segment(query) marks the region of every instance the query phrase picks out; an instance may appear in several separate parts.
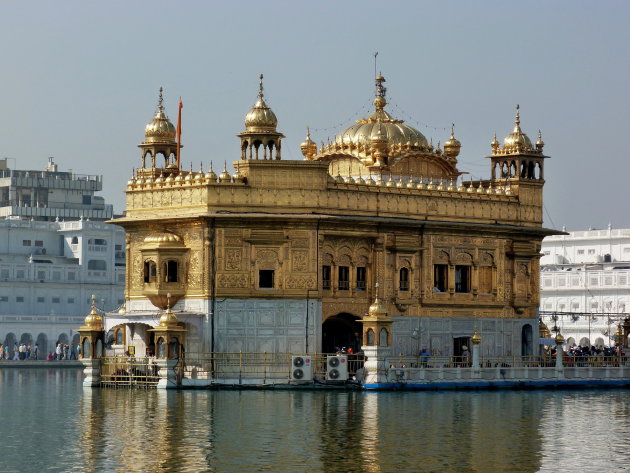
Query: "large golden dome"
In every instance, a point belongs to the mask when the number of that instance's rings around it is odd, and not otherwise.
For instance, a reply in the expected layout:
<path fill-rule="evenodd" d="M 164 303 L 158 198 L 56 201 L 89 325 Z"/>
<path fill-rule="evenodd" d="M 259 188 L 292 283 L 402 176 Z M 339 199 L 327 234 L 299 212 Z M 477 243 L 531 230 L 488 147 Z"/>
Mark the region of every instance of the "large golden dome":
<path fill-rule="evenodd" d="M 145 129 L 145 143 L 166 142 L 170 142 L 175 140 L 176 136 L 176 128 L 170 121 L 164 112 L 163 99 L 163 89 L 160 87 L 159 95 L 158 110 L 152 120 L 147 125 Z"/>
<path fill-rule="evenodd" d="M 263 93 L 263 84 L 262 82 L 263 76 L 261 73 L 260 80 L 259 92 L 257 101 L 250 111 L 247 114 L 245 118 L 246 131 L 275 131 L 277 126 L 278 121 L 275 113 L 265 104 Z"/>
<path fill-rule="evenodd" d="M 385 89 L 382 84 L 386 80 L 379 75 L 376 79 L 377 89 L 377 94 L 374 100 L 375 110 L 368 118 L 357 120 L 356 124 L 352 125 L 335 137 L 334 143 L 343 146 L 359 149 L 370 146 L 372 138 L 381 135 L 387 140 L 389 147 L 405 146 L 409 149 L 427 151 L 431 149 L 424 135 L 414 128 L 405 124 L 403 120 L 396 119 L 383 109 L 387 104 L 385 97 Z"/>

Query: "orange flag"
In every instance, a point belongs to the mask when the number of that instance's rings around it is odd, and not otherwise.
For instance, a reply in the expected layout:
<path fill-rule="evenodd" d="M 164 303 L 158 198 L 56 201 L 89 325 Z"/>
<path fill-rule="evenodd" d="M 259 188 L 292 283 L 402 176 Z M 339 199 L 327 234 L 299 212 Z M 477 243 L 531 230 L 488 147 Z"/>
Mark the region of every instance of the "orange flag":
<path fill-rule="evenodd" d="M 181 123 L 183 103 L 180 96 L 178 110 L 178 117 L 176 134 L 177 140 L 177 151 L 176 155 L 177 169 L 181 169 L 180 155 L 181 141 Z"/>

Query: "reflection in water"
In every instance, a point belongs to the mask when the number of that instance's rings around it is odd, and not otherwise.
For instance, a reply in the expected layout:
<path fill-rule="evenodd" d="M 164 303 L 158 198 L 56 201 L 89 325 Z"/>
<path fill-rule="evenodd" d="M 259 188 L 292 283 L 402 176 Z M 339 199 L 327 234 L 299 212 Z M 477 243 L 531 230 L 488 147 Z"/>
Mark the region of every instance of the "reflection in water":
<path fill-rule="evenodd" d="M 0 389 L 4 418 L 0 426 L 0 471 L 147 472 L 234 472 L 257 471 L 290 472 L 392 472 L 451 471 L 474 472 L 505 471 L 513 472 L 560 471 L 592 469 L 604 466 L 607 472 L 624 471 L 629 458 L 625 442 L 630 432 L 630 391 L 507 391 L 481 392 L 373 393 L 333 391 L 198 391 L 168 392 L 152 390 L 83 389 L 79 370 L 30 370 L 0 369 Z"/>

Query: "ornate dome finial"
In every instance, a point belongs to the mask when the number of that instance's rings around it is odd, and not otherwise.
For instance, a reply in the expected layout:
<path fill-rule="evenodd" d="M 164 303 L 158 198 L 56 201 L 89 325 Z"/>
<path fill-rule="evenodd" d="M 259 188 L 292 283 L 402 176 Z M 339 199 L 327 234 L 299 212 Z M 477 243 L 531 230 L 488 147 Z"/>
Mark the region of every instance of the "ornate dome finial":
<path fill-rule="evenodd" d="M 454 123 L 452 123 L 451 132 L 450 138 L 444 142 L 444 153 L 448 158 L 455 159 L 459 155 L 461 148 L 461 142 L 455 138 L 454 131 Z"/>
<path fill-rule="evenodd" d="M 545 144 L 542 138 L 541 130 L 539 130 L 538 133 L 538 139 L 536 143 L 536 149 L 541 152 Z"/>
<path fill-rule="evenodd" d="M 494 134 L 492 142 L 490 143 L 494 154 L 498 151 L 500 145 L 498 141 L 497 140 L 496 132 L 494 132 Z"/>
<path fill-rule="evenodd" d="M 376 96 L 374 102 L 374 104 L 377 110 L 382 110 L 387 104 L 386 97 L 385 99 L 387 89 L 382 85 L 386 80 L 382 75 L 378 75 L 375 79 L 376 89 Z"/>
<path fill-rule="evenodd" d="M 163 87 L 161 86 L 159 90 L 158 111 L 162 111 L 164 110 L 163 101 Z"/>
<path fill-rule="evenodd" d="M 310 129 L 307 125 L 307 130 L 306 139 L 301 143 L 300 148 L 304 157 L 310 161 L 317 152 L 317 146 L 315 142 L 311 138 Z"/>
<path fill-rule="evenodd" d="M 258 97 L 262 99 L 264 97 L 263 90 L 263 74 L 261 73 L 259 77 L 259 92 Z"/>

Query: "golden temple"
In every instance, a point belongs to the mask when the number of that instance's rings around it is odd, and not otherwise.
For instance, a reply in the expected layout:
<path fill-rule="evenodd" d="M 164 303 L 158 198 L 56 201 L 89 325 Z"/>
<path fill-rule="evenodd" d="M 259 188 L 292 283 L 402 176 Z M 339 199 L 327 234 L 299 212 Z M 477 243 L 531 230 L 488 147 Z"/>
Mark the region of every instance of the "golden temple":
<path fill-rule="evenodd" d="M 245 118 L 245 130 L 238 134 L 241 158 L 233 163 L 234 173 L 186 169 L 178 164 L 176 130 L 165 113 L 161 90 L 157 113 L 145 129 L 145 139 L 141 144 L 141 165 L 127 183 L 126 216 L 113 221 L 127 231 L 126 304 L 118 314 L 108 314 L 106 330 L 113 330 L 120 345 L 155 351 L 153 335 L 163 310 L 170 309 L 186 335 L 186 350 L 196 352 L 263 352 L 286 353 L 333 352 L 342 347 L 361 349 L 361 320 L 374 300 L 377 282 L 380 287 L 379 316 L 392 318 L 390 341 L 394 353 L 417 354 L 422 347 L 441 355 L 460 355 L 476 329 L 482 334 L 481 351 L 484 355 L 533 355 L 538 338 L 539 262 L 541 238 L 555 232 L 542 228 L 544 145 L 541 136 L 534 145 L 521 129 L 518 106 L 514 129 L 501 144 L 494 137 L 489 158 L 490 179 L 462 181 L 457 159 L 462 146 L 453 129 L 442 146 L 433 147 L 421 132 L 388 113 L 384 76 L 375 78 L 374 113 L 339 133 L 333 140 L 318 147 L 309 132 L 300 147 L 305 160 L 281 160 L 282 133 L 278 132 L 278 119 L 265 100 L 261 74 L 257 100 Z"/>

